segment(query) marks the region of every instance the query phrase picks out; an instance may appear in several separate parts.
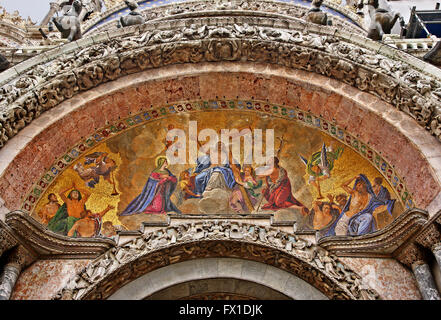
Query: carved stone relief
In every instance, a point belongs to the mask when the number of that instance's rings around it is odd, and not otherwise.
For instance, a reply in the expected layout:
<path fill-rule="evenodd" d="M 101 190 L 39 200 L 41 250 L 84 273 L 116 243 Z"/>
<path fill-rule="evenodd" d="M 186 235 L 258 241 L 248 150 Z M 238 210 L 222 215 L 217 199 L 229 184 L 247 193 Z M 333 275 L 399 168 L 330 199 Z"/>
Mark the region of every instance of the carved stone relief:
<path fill-rule="evenodd" d="M 441 98 L 441 82 L 434 78 L 416 71 L 403 62 L 390 59 L 373 51 L 350 43 L 341 38 L 304 31 L 288 30 L 256 25 L 248 22 L 234 25 L 202 26 L 191 25 L 183 30 L 162 30 L 158 28 L 134 36 L 129 34 L 125 37 L 114 38 L 62 56 L 53 61 L 34 67 L 29 71 L 0 89 L 0 147 L 20 130 L 43 112 L 80 92 L 127 74 L 171 64 L 186 63 L 195 63 L 203 61 L 250 61 L 283 65 L 287 67 L 302 69 L 339 79 L 361 90 L 374 94 L 417 120 L 419 124 L 441 139 L 441 108 L 437 106 Z M 209 21 L 221 23 L 214 19 Z"/>
<path fill-rule="evenodd" d="M 293 273 L 322 291 L 326 295 L 333 299 L 379 299 L 378 294 L 372 290 L 363 286 L 361 278 L 342 264 L 336 257 L 323 249 L 293 235 L 282 232 L 276 229 L 226 221 L 205 221 L 196 223 L 186 223 L 153 232 L 146 232 L 141 236 L 117 247 L 112 248 L 103 255 L 91 263 L 72 279 L 68 286 L 58 293 L 56 299 L 105 299 L 121 286 L 150 271 L 170 264 L 195 258 L 212 257 L 240 257 L 269 264 Z"/>

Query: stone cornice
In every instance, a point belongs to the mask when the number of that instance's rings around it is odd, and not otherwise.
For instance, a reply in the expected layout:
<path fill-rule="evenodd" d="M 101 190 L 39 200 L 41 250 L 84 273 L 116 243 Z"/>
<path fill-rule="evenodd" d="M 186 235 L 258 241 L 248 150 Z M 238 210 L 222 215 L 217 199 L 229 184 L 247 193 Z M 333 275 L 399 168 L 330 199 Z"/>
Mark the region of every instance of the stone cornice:
<path fill-rule="evenodd" d="M 14 236 L 29 247 L 39 259 L 90 259 L 95 258 L 115 245 L 114 241 L 107 238 L 75 238 L 65 237 L 52 232 L 27 215 L 19 211 L 15 211 L 6 215 L 6 223 L 13 232 Z"/>
<path fill-rule="evenodd" d="M 440 245 L 441 243 L 441 209 L 439 212 L 430 218 L 430 219 L 414 239 L 416 243 L 428 249 L 431 249 Z"/>
<path fill-rule="evenodd" d="M 328 237 L 320 239 L 317 244 L 338 256 L 347 257 L 393 257 L 396 250 L 419 232 L 427 222 L 428 214 L 424 211 L 416 209 L 410 209 L 398 216 L 390 225 L 379 231 L 366 235 L 353 237 L 349 236 Z"/>
<path fill-rule="evenodd" d="M 420 230 L 393 252 L 393 257 L 410 268 L 415 264 L 427 263 L 430 251 L 438 247 L 441 242 L 441 235 L 439 223 L 441 215 L 441 210 L 436 215 L 431 217 Z"/>

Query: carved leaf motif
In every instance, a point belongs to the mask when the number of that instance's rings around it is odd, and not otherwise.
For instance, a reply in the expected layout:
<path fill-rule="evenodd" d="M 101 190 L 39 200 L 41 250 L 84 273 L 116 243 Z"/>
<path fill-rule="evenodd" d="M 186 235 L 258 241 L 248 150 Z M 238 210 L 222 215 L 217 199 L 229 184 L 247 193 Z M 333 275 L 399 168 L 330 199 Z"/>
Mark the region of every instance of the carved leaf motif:
<path fill-rule="evenodd" d="M 63 291 L 70 290 L 72 294 L 61 291 L 56 297 L 71 296 L 75 299 L 90 298 L 104 298 L 108 296 L 121 285 L 139 277 L 146 273 L 169 264 L 196 258 L 229 256 L 246 258 L 277 266 L 295 274 L 319 288 L 330 297 L 342 299 L 375 299 L 379 296 L 373 291 L 362 287 L 361 277 L 346 268 L 334 255 L 330 255 L 327 251 L 295 236 L 286 234 L 276 229 L 262 227 L 225 221 L 221 223 L 204 221 L 200 223 L 185 224 L 145 234 L 119 247 L 115 247 L 87 266 Z"/>

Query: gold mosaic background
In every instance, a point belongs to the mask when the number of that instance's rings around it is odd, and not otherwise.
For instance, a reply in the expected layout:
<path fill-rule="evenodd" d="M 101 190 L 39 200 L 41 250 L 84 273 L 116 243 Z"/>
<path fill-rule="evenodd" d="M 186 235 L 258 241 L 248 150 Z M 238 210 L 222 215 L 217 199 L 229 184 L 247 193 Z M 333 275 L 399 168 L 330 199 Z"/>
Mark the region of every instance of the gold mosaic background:
<path fill-rule="evenodd" d="M 109 203 L 116 207 L 104 216 L 103 221 L 110 221 L 114 224 L 122 224 L 131 229 L 138 229 L 138 224 L 131 224 L 126 221 L 121 222 L 116 212 L 122 212 L 127 206 L 142 190 L 150 174 L 155 168 L 155 159 L 160 155 L 165 155 L 166 146 L 165 139 L 167 132 L 167 128 L 179 128 L 185 130 L 188 134 L 188 123 L 193 120 L 198 122 L 198 131 L 207 128 L 215 129 L 220 134 L 221 129 L 236 129 L 241 130 L 246 128 L 255 129 L 275 129 L 275 151 L 279 148 L 279 141 L 277 137 L 283 138 L 284 143 L 280 153 L 280 165 L 287 170 L 291 184 L 293 196 L 309 208 L 317 197 L 317 190 L 308 183 L 309 176 L 306 172 L 306 167 L 300 160 L 299 155 L 309 158 L 312 154 L 320 150 L 323 143 L 334 148 L 341 147 L 345 149 L 340 158 L 334 162 L 334 166 L 329 179 L 320 182 L 321 190 L 323 195 L 332 194 L 336 195 L 345 191 L 339 186 L 345 181 L 361 173 L 365 174 L 372 183 L 375 177 L 382 176 L 376 168 L 350 148 L 316 129 L 304 126 L 296 122 L 264 115 L 244 111 L 209 112 L 189 113 L 171 116 L 135 127 L 116 136 L 96 146 L 71 164 L 49 187 L 41 198 L 32 214 L 35 219 L 40 220 L 37 213 L 47 202 L 48 193 L 57 193 L 74 183 L 85 188 L 84 182 L 72 168 L 78 162 L 84 163 L 84 156 L 97 151 L 109 153 L 109 157 L 116 161 L 118 168 L 114 171 L 115 183 L 119 195 L 111 196 L 113 185 L 102 178 L 95 188 L 87 188 L 92 194 L 85 205 L 94 213 L 104 210 Z M 399 196 L 395 194 L 392 187 L 383 178 L 383 184 L 390 192 L 392 199 L 397 199 L 393 212 L 394 218 L 404 210 Z M 182 171 L 195 165 L 170 165 L 169 169 L 177 178 Z M 186 205 L 184 213 L 192 214 L 191 206 Z M 60 204 L 62 204 L 61 198 L 57 196 Z"/>

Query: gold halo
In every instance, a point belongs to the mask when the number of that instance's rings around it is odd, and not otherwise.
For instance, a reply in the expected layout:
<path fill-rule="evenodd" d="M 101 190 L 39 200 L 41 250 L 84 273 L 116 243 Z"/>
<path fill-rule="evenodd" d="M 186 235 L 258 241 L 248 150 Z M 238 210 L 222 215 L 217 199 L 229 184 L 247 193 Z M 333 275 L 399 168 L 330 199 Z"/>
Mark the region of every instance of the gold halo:
<path fill-rule="evenodd" d="M 168 160 L 166 156 L 158 156 L 155 160 L 155 164 L 157 168 L 159 166 L 159 162 L 161 159 L 165 159 L 167 163 L 168 161 Z"/>

